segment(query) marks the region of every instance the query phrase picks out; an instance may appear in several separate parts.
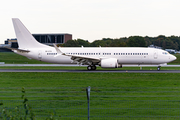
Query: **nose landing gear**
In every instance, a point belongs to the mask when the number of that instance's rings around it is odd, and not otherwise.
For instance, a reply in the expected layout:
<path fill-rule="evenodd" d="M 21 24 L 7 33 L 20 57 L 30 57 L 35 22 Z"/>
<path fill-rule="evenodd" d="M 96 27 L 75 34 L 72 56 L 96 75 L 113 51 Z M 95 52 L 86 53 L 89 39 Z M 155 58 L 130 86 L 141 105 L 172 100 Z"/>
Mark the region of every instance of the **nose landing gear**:
<path fill-rule="evenodd" d="M 162 66 L 158 66 L 157 69 L 157 71 L 160 71 L 160 67 Z"/>

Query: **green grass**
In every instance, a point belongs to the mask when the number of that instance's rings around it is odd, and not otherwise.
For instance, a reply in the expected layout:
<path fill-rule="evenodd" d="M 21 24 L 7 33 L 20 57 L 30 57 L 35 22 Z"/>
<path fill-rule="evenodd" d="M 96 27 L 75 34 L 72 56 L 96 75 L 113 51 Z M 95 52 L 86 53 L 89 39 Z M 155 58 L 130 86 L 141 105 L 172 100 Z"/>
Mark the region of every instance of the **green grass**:
<path fill-rule="evenodd" d="M 29 59 L 26 57 L 16 54 L 12 52 L 0 52 L 0 62 L 5 62 L 5 64 L 48 64 L 45 62 L 39 61 L 37 60 Z"/>
<path fill-rule="evenodd" d="M 29 100 L 30 105 L 34 108 L 35 115 L 43 114 L 50 115 L 51 112 L 56 111 L 56 118 L 59 114 L 62 119 L 87 119 L 87 108 L 86 93 L 85 89 L 87 86 L 91 86 L 91 112 L 92 119 L 114 119 L 112 120 L 121 119 L 175 119 L 179 118 L 180 107 L 179 103 L 180 97 L 180 82 L 179 78 L 180 74 L 170 73 L 172 74 L 165 73 L 161 73 L 157 74 L 153 73 L 139 73 L 141 74 L 133 73 L 0 73 L 0 93 L 0 102 L 4 100 L 4 106 L 14 108 L 22 102 L 10 102 L 7 100 L 21 100 L 20 96 L 22 95 L 21 90 L 22 87 L 25 87 L 26 91 L 26 95 Z"/>

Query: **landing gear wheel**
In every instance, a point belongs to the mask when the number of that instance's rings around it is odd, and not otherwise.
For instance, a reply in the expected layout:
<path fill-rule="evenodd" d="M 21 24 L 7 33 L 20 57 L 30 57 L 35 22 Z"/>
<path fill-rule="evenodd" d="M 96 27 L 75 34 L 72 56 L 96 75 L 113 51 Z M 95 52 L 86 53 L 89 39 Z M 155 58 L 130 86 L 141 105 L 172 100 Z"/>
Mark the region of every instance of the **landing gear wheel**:
<path fill-rule="evenodd" d="M 160 71 L 160 67 L 162 66 L 158 66 L 157 69 L 157 71 Z"/>
<path fill-rule="evenodd" d="M 90 64 L 87 68 L 87 70 L 96 70 L 96 66 L 94 64 L 92 67 Z"/>
<path fill-rule="evenodd" d="M 92 67 L 89 65 L 87 68 L 87 70 L 92 70 Z"/>
<path fill-rule="evenodd" d="M 96 66 L 94 64 L 92 67 L 91 65 L 92 70 L 96 70 Z"/>

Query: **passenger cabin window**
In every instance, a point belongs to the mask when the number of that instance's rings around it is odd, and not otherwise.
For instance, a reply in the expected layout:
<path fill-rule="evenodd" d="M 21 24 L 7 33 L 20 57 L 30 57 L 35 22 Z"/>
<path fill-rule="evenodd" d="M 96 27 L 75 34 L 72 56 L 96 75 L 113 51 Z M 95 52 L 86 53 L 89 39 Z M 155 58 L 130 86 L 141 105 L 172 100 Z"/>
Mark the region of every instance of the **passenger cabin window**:
<path fill-rule="evenodd" d="M 142 55 L 148 55 L 148 53 L 115 53 L 113 54 L 117 56 L 118 54 L 119 56 L 122 55 L 120 56 L 126 55 L 130 56 L 135 55 L 141 56 Z M 105 53 L 105 55 L 112 55 L 109 53 Z M 168 54 L 166 53 L 162 52 L 164 53 L 162 54 Z M 104 56 L 104 53 L 103 54 Z"/>

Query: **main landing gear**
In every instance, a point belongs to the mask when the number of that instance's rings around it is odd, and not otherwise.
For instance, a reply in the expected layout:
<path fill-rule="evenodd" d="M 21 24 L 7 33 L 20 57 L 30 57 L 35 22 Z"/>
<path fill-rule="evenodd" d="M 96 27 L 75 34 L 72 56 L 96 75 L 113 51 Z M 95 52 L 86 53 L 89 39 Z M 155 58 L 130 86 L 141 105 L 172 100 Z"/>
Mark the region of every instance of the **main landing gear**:
<path fill-rule="evenodd" d="M 94 65 L 89 65 L 87 68 L 87 70 L 96 70 L 96 66 Z"/>

